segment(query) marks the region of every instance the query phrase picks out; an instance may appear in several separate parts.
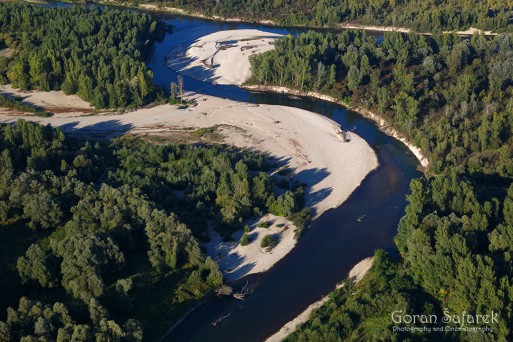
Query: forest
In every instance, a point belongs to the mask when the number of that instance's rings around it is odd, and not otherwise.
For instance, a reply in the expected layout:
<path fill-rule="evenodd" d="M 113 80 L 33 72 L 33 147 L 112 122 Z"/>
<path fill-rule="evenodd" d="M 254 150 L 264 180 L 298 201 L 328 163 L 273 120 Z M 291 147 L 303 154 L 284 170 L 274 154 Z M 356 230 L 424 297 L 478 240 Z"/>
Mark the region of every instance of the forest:
<path fill-rule="evenodd" d="M 260 55 L 252 56 L 253 84 L 286 86 L 297 89 L 317 91 L 334 97 L 352 106 L 365 108 L 385 118 L 388 124 L 408 137 L 432 162 L 432 171 L 438 173 L 454 170 L 462 174 L 468 174 L 476 179 L 509 178 L 513 175 L 513 136 L 512 132 L 513 114 L 513 35 L 502 35 L 489 39 L 477 34 L 469 39 L 461 39 L 457 36 L 445 34 L 428 37 L 420 35 L 386 32 L 382 43 L 360 31 L 343 31 L 336 35 L 319 33 L 311 31 L 295 37 L 288 36 L 276 41 L 276 50 Z"/>
<path fill-rule="evenodd" d="M 303 219 L 309 210 L 303 208 L 303 190 L 299 185 L 288 184 L 289 189 L 277 197 L 274 192 L 277 181 L 269 174 L 276 168 L 264 155 L 230 148 L 222 145 L 205 146 L 151 143 L 141 138 L 119 138 L 110 142 L 91 142 L 65 136 L 60 129 L 19 120 L 14 125 L 0 125 L 0 241 L 2 272 L 0 307 L 0 340 L 113 341 L 158 340 L 172 323 L 188 309 L 223 284 L 223 277 L 215 261 L 204 254 L 198 242 L 208 240 L 207 225 L 211 225 L 228 239 L 233 231 L 242 228 L 246 219 L 260 216 L 268 212 Z"/>
<path fill-rule="evenodd" d="M 467 29 L 471 27 L 487 30 L 506 30 L 512 23 L 513 2 L 509 1 L 493 0 L 482 1 L 478 0 L 427 0 L 345 0 L 341 1 L 331 0 L 323 0 L 319 1 L 307 0 L 224 0 L 213 1 L 193 0 L 161 0 L 153 1 L 139 0 L 135 1 L 119 0 L 116 3 L 129 4 L 151 2 L 163 7 L 167 6 L 185 9 L 194 13 L 202 13 L 212 16 L 219 16 L 229 18 L 242 18 L 250 21 L 271 20 L 278 24 L 287 26 L 334 27 L 341 23 L 353 23 L 373 25 L 406 27 L 411 28 L 419 32 L 430 32 L 448 30 Z"/>
<path fill-rule="evenodd" d="M 0 57 L 0 84 L 10 83 L 21 90 L 34 89 L 44 91 L 61 90 L 68 94 L 77 94 L 97 108 L 115 108 L 136 107 L 150 102 L 156 98 L 156 90 L 153 84 L 153 73 L 145 66 L 145 58 L 154 41 L 162 38 L 165 29 L 164 24 L 145 14 L 108 9 L 73 7 L 65 10 L 15 3 L 0 3 L 0 43 L 16 51 L 12 57 Z"/>
<path fill-rule="evenodd" d="M 286 86 L 297 89 L 315 91 L 331 95 L 352 106 L 366 108 L 384 117 L 391 126 L 405 135 L 427 155 L 431 163 L 425 177 L 412 181 L 406 214 L 399 224 L 396 242 L 400 256 L 399 262 L 385 257 L 381 251 L 370 275 L 361 283 L 337 290 L 329 302 L 295 333 L 288 338 L 292 341 L 331 340 L 426 340 L 505 341 L 513 338 L 510 321 L 513 311 L 513 270 L 511 266 L 513 218 L 513 96 L 513 39 L 510 34 L 489 38 L 476 34 L 467 40 L 450 34 L 427 36 L 386 32 L 382 43 L 360 31 L 346 31 L 337 35 L 309 32 L 296 37 L 288 36 L 277 41 L 275 51 L 252 57 L 253 83 Z M 457 313 L 483 314 L 495 311 L 502 319 L 493 326 L 493 332 L 446 332 L 441 335 L 400 333 L 391 333 L 392 321 L 389 314 L 395 310 L 441 314 L 444 309 Z"/>

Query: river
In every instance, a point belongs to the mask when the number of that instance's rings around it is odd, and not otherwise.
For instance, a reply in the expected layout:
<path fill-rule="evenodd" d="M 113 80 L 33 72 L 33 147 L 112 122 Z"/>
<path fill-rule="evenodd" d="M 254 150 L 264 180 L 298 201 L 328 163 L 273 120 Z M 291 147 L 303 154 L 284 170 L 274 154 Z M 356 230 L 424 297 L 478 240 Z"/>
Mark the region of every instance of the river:
<path fill-rule="evenodd" d="M 382 133 L 374 123 L 339 105 L 316 99 L 291 97 L 283 94 L 253 93 L 234 86 L 214 85 L 184 77 L 184 83 L 187 90 L 235 100 L 265 104 L 277 104 L 300 108 L 322 114 L 341 124 L 343 128 L 354 129 L 376 151 L 380 164 L 379 168 L 370 174 L 341 207 L 328 211 L 315 220 L 292 251 L 267 272 L 249 276 L 235 283 L 236 289 L 248 280 L 254 283 L 254 292 L 243 301 L 230 298 L 212 297 L 165 337 L 164 341 L 212 341 L 216 342 L 245 341 L 261 341 L 278 330 L 287 322 L 299 314 L 309 305 L 333 290 L 337 284 L 345 278 L 352 266 L 362 259 L 372 255 L 377 248 L 395 252 L 394 238 L 399 220 L 404 214 L 410 180 L 421 175 L 417 168 L 419 164 L 402 143 Z M 162 42 L 156 43 L 147 63 L 154 73 L 154 82 L 164 87 L 176 80 L 177 74 L 166 67 L 165 58 L 171 49 L 181 44 L 185 47 L 200 37 L 217 31 L 233 29 L 255 29 L 284 34 L 295 34 L 305 29 L 269 27 L 244 23 L 228 23 L 168 14 L 155 14 L 173 28 L 173 33 L 168 33 Z M 215 327 L 210 323 L 220 317 L 230 314 L 221 324 Z M 383 36 L 379 33 L 370 33 L 380 41 Z M 361 224 L 356 219 L 362 215 L 367 215 Z"/>

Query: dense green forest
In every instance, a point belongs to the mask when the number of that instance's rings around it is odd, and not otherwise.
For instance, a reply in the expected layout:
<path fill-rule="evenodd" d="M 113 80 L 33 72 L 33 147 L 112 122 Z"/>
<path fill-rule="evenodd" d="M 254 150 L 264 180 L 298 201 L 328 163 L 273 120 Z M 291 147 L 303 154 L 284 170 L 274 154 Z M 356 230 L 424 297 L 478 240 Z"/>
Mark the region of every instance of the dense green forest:
<path fill-rule="evenodd" d="M 20 120 L 13 125 L 0 125 L 0 243 L 2 271 L 0 306 L 0 340 L 52 340 L 63 341 L 157 340 L 185 310 L 223 283 L 222 275 L 215 261 L 203 255 L 197 240 L 208 240 L 207 225 L 211 224 L 227 238 L 234 230 L 242 228 L 245 219 L 259 216 L 269 211 L 302 220 L 309 214 L 302 209 L 303 189 L 290 183 L 290 189 L 277 198 L 274 193 L 275 181 L 269 172 L 273 169 L 264 155 L 230 149 L 224 146 L 158 145 L 136 138 L 122 138 L 109 142 L 92 142 L 67 138 L 61 130 Z"/>
<path fill-rule="evenodd" d="M 451 35 L 424 36 L 386 33 L 382 43 L 362 32 L 348 31 L 336 35 L 311 32 L 294 37 L 285 37 L 276 42 L 276 50 L 252 58 L 253 83 L 285 86 L 329 94 L 353 105 L 366 108 L 384 117 L 391 126 L 400 131 L 424 151 L 432 162 L 426 178 L 413 180 L 405 217 L 401 220 L 396 241 L 401 257 L 400 263 L 384 267 L 382 258 L 365 281 L 353 288 L 337 290 L 329 303 L 313 315 L 311 320 L 288 339 L 292 341 L 331 340 L 463 340 L 483 341 L 509 340 L 513 337 L 510 322 L 513 312 L 513 271 L 511 267 L 513 218 L 513 64 L 513 39 L 511 35 L 503 35 L 488 39 L 478 34 L 467 40 Z M 491 333 L 447 333 L 442 336 L 427 333 L 414 336 L 392 333 L 391 312 L 401 309 L 411 313 L 427 314 L 447 309 L 451 312 L 477 314 L 496 312 L 501 319 Z"/>
<path fill-rule="evenodd" d="M 469 179 L 453 174 L 414 180 L 411 185 L 412 192 L 408 197 L 409 204 L 399 226 L 396 242 L 403 259 L 399 264 L 387 261 L 380 252 L 370 273 L 356 286 L 350 284 L 332 294 L 331 300 L 311 317 L 299 330 L 289 337 L 288 341 L 398 340 L 431 341 L 450 340 L 473 341 L 506 341 L 512 339 L 511 318 L 513 311 L 513 270 L 511 264 L 513 249 L 513 184 L 504 195 L 487 199 Z M 458 332 L 428 333 L 392 332 L 393 323 L 390 313 L 400 310 L 413 314 L 436 315 L 443 318 L 443 310 L 460 315 L 464 311 L 473 315 L 496 313 L 500 323 L 488 325 L 494 332 Z M 419 323 L 405 326 L 433 326 Z M 444 326 L 440 320 L 437 326 Z"/>
<path fill-rule="evenodd" d="M 164 25 L 145 14 L 119 10 L 75 7 L 64 10 L 60 9 L 12 3 L 0 3 L 0 41 L 17 52 L 11 57 L 0 57 L 0 84 L 11 83 L 14 87 L 22 89 L 62 90 L 67 94 L 77 94 L 97 108 L 135 107 L 147 103 L 155 98 L 155 91 L 152 71 L 147 68 L 144 62 L 145 56 L 155 40 L 163 36 Z"/>
<path fill-rule="evenodd" d="M 489 0 L 485 1 L 475 0 L 393 0 L 389 1 L 381 0 L 324 0 L 320 1 L 306 0 L 223 0 L 214 1 L 192 0 L 163 0 L 151 1 L 139 0 L 134 3 L 152 2 L 162 6 L 171 6 L 185 9 L 195 13 L 199 12 L 211 15 L 242 18 L 253 21 L 270 20 L 282 25 L 316 26 L 314 27 L 330 26 L 334 27 L 338 24 L 347 22 L 365 24 L 407 27 L 423 32 L 430 32 L 442 30 L 465 29 L 471 27 L 477 27 L 481 29 L 505 29 L 510 26 L 513 7 L 513 3 L 509 0 Z M 119 0 L 118 3 L 126 3 L 133 4 L 135 1 Z"/>
<path fill-rule="evenodd" d="M 345 31 L 336 35 L 318 33 L 311 31 L 295 37 L 288 36 L 276 41 L 276 50 L 260 55 L 252 56 L 253 82 L 260 84 L 286 86 L 298 89 L 318 91 L 335 97 L 356 106 L 368 109 L 385 118 L 387 122 L 417 145 L 432 162 L 432 170 L 437 173 L 455 169 L 459 173 L 467 173 L 475 177 L 513 177 L 513 136 L 512 132 L 513 114 L 513 39 L 511 35 L 502 35 L 489 39 L 477 34 L 470 39 L 461 39 L 455 35 L 436 35 L 432 37 L 391 32 L 385 33 L 383 42 L 379 43 L 372 36 L 368 36 L 362 31 Z"/>

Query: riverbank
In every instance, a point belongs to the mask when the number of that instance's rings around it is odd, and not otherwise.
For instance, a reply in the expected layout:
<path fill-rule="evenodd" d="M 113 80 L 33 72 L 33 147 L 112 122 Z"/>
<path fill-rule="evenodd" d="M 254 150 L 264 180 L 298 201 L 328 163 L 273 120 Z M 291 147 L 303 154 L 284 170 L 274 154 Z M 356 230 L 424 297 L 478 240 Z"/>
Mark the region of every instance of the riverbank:
<path fill-rule="evenodd" d="M 323 298 L 307 307 L 302 313 L 284 325 L 278 332 L 267 338 L 265 342 L 280 342 L 287 338 L 291 334 L 302 324 L 308 321 L 314 311 L 320 308 L 329 301 L 330 295 L 323 296 Z M 352 268 L 348 274 L 348 278 L 353 280 L 356 283 L 360 282 L 370 269 L 372 266 L 374 258 L 372 256 L 361 261 Z M 340 284 L 335 287 L 338 289 L 344 284 Z"/>
<path fill-rule="evenodd" d="M 273 92 L 299 96 L 311 97 L 339 104 L 375 122 L 378 126 L 380 130 L 388 135 L 393 137 L 405 144 L 411 152 L 419 161 L 423 168 L 429 168 L 429 162 L 428 158 L 424 156 L 421 150 L 412 143 L 402 134 L 386 123 L 386 120 L 379 115 L 372 112 L 364 108 L 350 105 L 334 97 L 316 92 L 308 92 L 292 89 L 293 88 L 274 86 L 250 85 L 243 85 L 242 88 L 253 91 Z"/>
<path fill-rule="evenodd" d="M 190 17 L 223 22 L 252 23 L 267 26 L 284 26 L 274 21 L 266 19 L 252 20 L 236 17 L 223 17 L 215 15 L 209 16 L 199 12 L 185 10 L 181 8 L 166 6 L 158 6 L 154 4 L 141 4 L 137 6 L 124 3 L 119 3 L 115 1 L 98 1 L 102 4 L 136 8 L 153 12 L 160 12 L 172 14 L 182 15 Z M 353 29 L 377 32 L 391 32 L 414 33 L 424 35 L 432 35 L 428 32 L 418 32 L 413 29 L 405 27 L 349 23 L 341 23 L 336 26 L 337 29 Z M 453 31 L 444 31 L 444 33 L 455 33 L 460 36 L 470 36 L 477 32 L 486 36 L 494 36 L 499 35 L 491 31 L 487 31 L 471 27 L 465 30 Z M 294 27 L 300 28 L 323 29 L 330 29 L 334 27 L 324 26 L 295 25 Z"/>
<path fill-rule="evenodd" d="M 96 112 L 95 108 L 88 102 L 83 100 L 77 95 L 67 95 L 62 91 L 52 91 L 46 92 L 33 90 L 25 91 L 14 88 L 9 84 L 5 85 L 0 85 L 0 93 L 5 96 L 21 98 L 24 102 L 43 108 L 47 111 L 57 114 L 64 113 L 68 115 L 81 115 Z"/>
<path fill-rule="evenodd" d="M 223 42 L 231 41 L 236 47 L 239 41 L 249 42 L 255 42 L 255 37 L 280 36 L 257 30 L 230 30 L 218 32 L 201 37 L 191 44 L 181 56 L 177 56 L 176 49 L 172 50 L 168 56 L 167 61 L 168 66 L 178 72 L 183 72 L 188 76 L 204 82 L 231 84 L 241 86 L 245 89 L 250 90 L 284 93 L 299 96 L 308 96 L 342 105 L 377 123 L 380 129 L 387 134 L 403 142 L 419 161 L 423 168 L 429 167 L 429 160 L 423 155 L 421 150 L 412 143 L 402 134 L 387 124 L 384 118 L 370 111 L 360 107 L 350 105 L 334 97 L 316 92 L 308 92 L 296 90 L 287 87 L 254 85 L 241 85 L 242 81 L 247 80 L 251 74 L 251 66 L 247 56 L 242 48 L 229 48 L 230 52 L 222 51 L 220 58 L 223 63 L 216 62 L 214 58 L 218 53 Z M 274 45 L 270 44 L 274 38 L 267 38 L 262 48 L 255 48 L 253 53 L 261 53 L 273 49 Z M 210 64 L 206 63 L 207 58 Z"/>
<path fill-rule="evenodd" d="M 352 134 L 351 142 L 344 142 L 337 123 L 319 114 L 295 108 L 269 105 L 258 105 L 233 101 L 200 94 L 189 94 L 189 98 L 197 102 L 196 106 L 185 109 L 170 105 L 162 105 L 126 113 L 78 114 L 74 112 L 61 112 L 49 118 L 23 116 L 24 119 L 59 127 L 66 133 L 80 137 L 96 139 L 109 139 L 126 134 L 134 134 L 139 136 L 183 134 L 184 130 L 210 128 L 222 136 L 224 143 L 241 148 L 247 148 L 265 153 L 277 166 L 288 169 L 288 176 L 305 185 L 305 206 L 312 208 L 314 218 L 319 217 L 322 213 L 343 203 L 370 172 L 378 166 L 377 158 L 372 148 L 359 136 Z M 276 231 L 272 231 L 280 243 L 270 252 L 263 253 L 258 242 L 264 232 L 253 236 L 253 242 L 243 248 L 236 243 L 227 245 L 213 242 L 208 251 L 219 263 L 225 276 L 233 280 L 248 274 L 266 271 L 295 247 L 294 226 L 289 222 L 282 222 L 275 218 L 267 218 L 274 223 Z M 26 102 L 51 110 L 51 106 L 74 102 L 75 97 L 56 92 L 31 91 L 23 94 Z M 0 123 L 14 123 L 21 116 L 6 110 L 0 110 Z M 286 225 L 290 229 L 282 231 Z M 255 229 L 253 234 L 260 231 Z"/>

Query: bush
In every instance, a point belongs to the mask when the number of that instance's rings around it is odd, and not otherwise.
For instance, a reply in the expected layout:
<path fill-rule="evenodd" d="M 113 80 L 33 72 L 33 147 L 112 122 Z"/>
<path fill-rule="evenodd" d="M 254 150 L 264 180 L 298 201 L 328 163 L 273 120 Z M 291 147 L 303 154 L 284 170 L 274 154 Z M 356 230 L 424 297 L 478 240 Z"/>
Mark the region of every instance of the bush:
<path fill-rule="evenodd" d="M 271 235 L 266 235 L 261 241 L 261 245 L 260 243 L 261 248 L 264 248 L 271 249 L 275 247 L 277 243 L 276 239 Z"/>
<path fill-rule="evenodd" d="M 240 240 L 240 244 L 241 246 L 245 246 L 249 244 L 250 243 L 250 239 L 248 235 L 249 234 L 244 233 L 241 238 Z"/>
<path fill-rule="evenodd" d="M 251 229 L 250 229 L 249 225 L 245 225 L 244 227 L 244 231 L 245 233 L 249 233 Z"/>
<path fill-rule="evenodd" d="M 269 221 L 262 221 L 264 222 L 260 222 L 258 225 L 259 228 L 269 228 L 271 224 L 271 222 Z"/>

